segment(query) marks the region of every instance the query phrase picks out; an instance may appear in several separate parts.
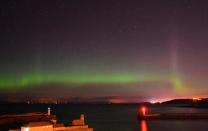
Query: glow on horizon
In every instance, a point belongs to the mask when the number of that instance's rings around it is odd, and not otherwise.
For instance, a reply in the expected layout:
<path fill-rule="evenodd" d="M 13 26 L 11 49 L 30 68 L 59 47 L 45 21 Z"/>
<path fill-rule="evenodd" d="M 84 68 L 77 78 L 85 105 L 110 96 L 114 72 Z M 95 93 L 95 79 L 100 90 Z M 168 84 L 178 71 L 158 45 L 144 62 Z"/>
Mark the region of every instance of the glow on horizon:
<path fill-rule="evenodd" d="M 193 97 L 192 100 L 194 101 L 198 101 L 203 100 L 201 98 L 197 97 Z"/>

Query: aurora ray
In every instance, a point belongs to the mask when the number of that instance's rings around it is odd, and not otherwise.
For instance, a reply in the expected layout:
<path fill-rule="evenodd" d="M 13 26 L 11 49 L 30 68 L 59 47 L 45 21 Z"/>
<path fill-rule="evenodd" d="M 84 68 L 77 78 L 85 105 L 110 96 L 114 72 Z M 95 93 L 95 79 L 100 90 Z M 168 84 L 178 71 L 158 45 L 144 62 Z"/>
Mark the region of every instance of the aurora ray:
<path fill-rule="evenodd" d="M 175 33 L 174 32 L 174 36 L 173 34 L 171 39 L 170 46 L 170 62 L 172 74 L 172 83 L 175 88 L 175 91 L 178 93 L 182 93 L 184 90 L 184 86 L 182 82 L 181 76 L 179 72 L 179 55 L 177 43 L 178 43 L 178 39 L 179 39 Z"/>
<path fill-rule="evenodd" d="M 82 0 L 70 1 L 44 2 L 37 0 L 32 2 L 28 1 L 18 1 L 9 0 L 1 2 L 1 28 L 0 32 L 2 37 L 0 40 L 0 95 L 4 93 L 9 96 L 17 95 L 15 91 L 22 93 L 28 94 L 40 91 L 44 90 L 45 94 L 61 96 L 64 92 L 66 97 L 75 90 L 77 98 L 81 95 L 86 96 L 97 94 L 105 96 L 109 95 L 144 96 L 156 96 L 161 97 L 165 95 L 175 97 L 193 95 L 208 94 L 207 81 L 208 75 L 207 71 L 208 63 L 207 58 L 208 54 L 207 50 L 208 46 L 207 28 L 208 26 L 206 16 L 207 2 L 200 2 L 191 0 L 185 1 L 142 1 L 96 1 L 92 4 L 91 2 Z M 58 91 L 52 94 L 53 90 Z M 58 90 L 62 85 L 62 90 Z M 89 85 L 91 89 L 88 92 Z M 14 94 L 10 94 L 13 90 Z"/>

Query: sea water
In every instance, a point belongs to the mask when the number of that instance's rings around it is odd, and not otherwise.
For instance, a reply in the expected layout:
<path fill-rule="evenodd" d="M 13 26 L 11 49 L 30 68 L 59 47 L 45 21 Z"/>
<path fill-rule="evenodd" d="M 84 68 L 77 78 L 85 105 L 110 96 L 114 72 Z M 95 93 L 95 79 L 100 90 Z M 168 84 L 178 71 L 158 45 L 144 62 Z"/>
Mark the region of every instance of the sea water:
<path fill-rule="evenodd" d="M 79 118 L 80 114 L 84 114 L 86 123 L 96 131 L 208 131 L 208 120 L 161 120 L 137 121 L 137 114 L 138 106 L 135 104 L 60 104 L 56 105 L 36 104 L 5 104 L 0 107 L 0 115 L 7 114 L 13 114 L 29 112 L 47 112 L 47 108 L 50 106 L 52 114 L 56 115 L 59 123 L 63 123 L 67 125 L 70 124 L 71 120 Z M 150 107 L 147 111 L 157 113 L 164 112 L 208 112 L 208 109 L 191 108 L 169 107 Z"/>

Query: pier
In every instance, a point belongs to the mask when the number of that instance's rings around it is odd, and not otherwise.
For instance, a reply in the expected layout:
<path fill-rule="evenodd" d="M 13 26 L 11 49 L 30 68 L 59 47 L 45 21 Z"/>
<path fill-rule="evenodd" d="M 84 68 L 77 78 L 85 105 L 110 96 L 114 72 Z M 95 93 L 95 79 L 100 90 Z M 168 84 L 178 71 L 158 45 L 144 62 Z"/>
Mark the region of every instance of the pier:
<path fill-rule="evenodd" d="M 171 119 L 186 120 L 191 120 L 206 119 L 208 120 L 208 113 L 147 113 L 147 107 L 143 106 L 141 107 L 139 107 L 139 109 L 137 119 L 140 120 L 166 120 L 170 119 L 171 121 Z"/>
<path fill-rule="evenodd" d="M 80 118 L 69 121 L 68 125 L 66 126 L 62 123 L 57 123 L 57 121 L 56 116 L 51 114 L 51 111 L 49 107 L 47 113 L 36 112 L 32 113 L 19 114 L 13 115 L 4 115 L 0 116 L 0 130 L 19 131 L 93 131 L 93 128 L 87 127 L 89 126 L 85 124 L 85 118 L 83 113 L 82 115 L 81 113 Z"/>
<path fill-rule="evenodd" d="M 138 120 L 161 120 L 165 119 L 163 120 L 168 119 L 182 119 L 180 120 L 186 119 L 190 119 L 188 120 L 194 119 L 192 120 L 197 119 L 207 119 L 208 121 L 208 113 L 204 114 L 206 113 L 162 113 L 158 114 L 150 114 L 142 115 L 138 115 Z"/>
<path fill-rule="evenodd" d="M 56 116 L 54 115 L 48 115 L 44 113 L 38 112 L 34 112 L 32 113 L 17 114 L 11 115 L 4 115 L 0 116 L 0 125 L 11 124 L 18 122 L 19 123 L 33 122 L 36 121 L 50 121 L 52 119 L 56 119 Z"/>

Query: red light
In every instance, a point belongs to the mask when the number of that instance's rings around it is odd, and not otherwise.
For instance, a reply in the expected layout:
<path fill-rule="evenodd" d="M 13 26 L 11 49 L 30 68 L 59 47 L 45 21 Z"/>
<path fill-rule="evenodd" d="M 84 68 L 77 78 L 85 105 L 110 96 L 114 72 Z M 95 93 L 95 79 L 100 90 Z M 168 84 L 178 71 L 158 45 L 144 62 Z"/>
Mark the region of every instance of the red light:
<path fill-rule="evenodd" d="M 142 112 L 145 112 L 146 110 L 146 108 L 144 107 L 142 107 Z"/>
<path fill-rule="evenodd" d="M 142 115 L 146 115 L 147 108 L 143 106 L 142 105 L 141 110 Z"/>

